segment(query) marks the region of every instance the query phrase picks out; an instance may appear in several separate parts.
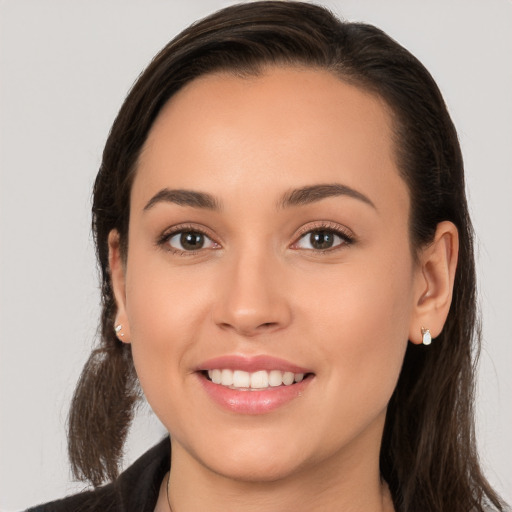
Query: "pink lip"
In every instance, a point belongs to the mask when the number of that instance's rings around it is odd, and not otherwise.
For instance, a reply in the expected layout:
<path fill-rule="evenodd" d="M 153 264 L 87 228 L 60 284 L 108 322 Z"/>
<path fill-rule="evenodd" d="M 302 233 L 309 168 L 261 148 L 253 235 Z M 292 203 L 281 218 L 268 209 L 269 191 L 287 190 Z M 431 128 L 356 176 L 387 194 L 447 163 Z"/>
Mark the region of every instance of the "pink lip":
<path fill-rule="evenodd" d="M 205 376 L 204 371 L 215 369 L 224 369 L 241 370 L 249 372 L 254 372 L 260 370 L 279 370 L 285 372 L 312 374 L 311 370 L 296 365 L 281 359 L 263 355 L 255 356 L 226 355 L 208 360 L 199 365 L 196 370 L 200 382 L 210 399 L 223 408 L 235 413 L 253 415 L 268 413 L 285 405 L 297 398 L 302 396 L 315 376 L 309 374 L 303 381 L 288 386 L 284 385 L 257 391 L 232 389 L 212 382 Z"/>
<path fill-rule="evenodd" d="M 226 355 L 216 358 L 210 359 L 197 366 L 196 371 L 200 371 L 218 369 L 223 369 L 242 370 L 248 372 L 254 372 L 260 370 L 277 370 L 285 372 L 302 373 L 312 373 L 311 370 L 298 366 L 282 359 L 264 355 L 253 356 L 231 355 Z"/>
<path fill-rule="evenodd" d="M 235 413 L 253 415 L 268 413 L 282 406 L 303 395 L 305 389 L 313 379 L 312 375 L 306 378 L 302 381 L 288 386 L 283 385 L 278 387 L 258 391 L 240 390 L 235 390 L 219 384 L 215 384 L 200 373 L 196 373 L 203 388 L 211 399 L 223 408 Z"/>

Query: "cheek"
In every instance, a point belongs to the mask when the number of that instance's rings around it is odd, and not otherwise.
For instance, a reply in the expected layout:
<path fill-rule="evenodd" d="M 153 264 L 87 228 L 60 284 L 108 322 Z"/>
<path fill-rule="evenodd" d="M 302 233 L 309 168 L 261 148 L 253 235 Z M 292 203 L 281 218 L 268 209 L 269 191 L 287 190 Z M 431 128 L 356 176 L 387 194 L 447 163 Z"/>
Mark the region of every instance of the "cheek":
<path fill-rule="evenodd" d="M 154 404 L 153 395 L 171 386 L 177 385 L 184 374 L 181 370 L 187 367 L 187 356 L 190 350 L 201 337 L 201 330 L 208 313 L 208 287 L 199 274 L 193 281 L 188 273 L 170 272 L 165 260 L 155 263 L 142 254 L 139 256 L 135 247 L 127 271 L 127 284 L 126 288 L 127 300 L 126 307 L 130 328 L 132 351 L 135 367 L 142 387 L 150 403 Z"/>
<path fill-rule="evenodd" d="M 127 309 L 133 341 L 169 345 L 169 336 L 180 338 L 191 330 L 206 313 L 205 310 L 209 295 L 209 265 L 192 267 L 186 266 L 173 268 L 164 252 L 142 243 L 138 244 L 134 241 L 130 249 L 127 271 L 126 291 Z"/>
<path fill-rule="evenodd" d="M 354 266 L 342 269 L 328 280 L 327 293 L 318 294 L 318 281 L 305 293 L 310 299 L 303 309 L 303 317 L 308 318 L 308 324 L 315 326 L 315 335 L 322 352 L 319 356 L 324 365 L 323 370 L 331 376 L 326 382 L 331 382 L 348 402 L 353 402 L 353 411 L 362 411 L 361 402 L 376 409 L 385 407 L 396 385 L 407 345 L 412 301 L 412 275 L 404 271 L 409 262 L 392 262 L 389 266 L 382 261 L 373 265 Z"/>

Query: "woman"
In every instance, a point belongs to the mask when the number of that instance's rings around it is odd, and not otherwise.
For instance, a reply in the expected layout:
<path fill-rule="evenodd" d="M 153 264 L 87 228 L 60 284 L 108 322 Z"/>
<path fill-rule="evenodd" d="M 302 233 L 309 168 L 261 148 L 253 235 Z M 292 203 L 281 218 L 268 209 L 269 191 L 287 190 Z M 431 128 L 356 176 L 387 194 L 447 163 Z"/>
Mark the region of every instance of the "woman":
<path fill-rule="evenodd" d="M 320 7 L 299 3 L 261 2 L 230 7 L 190 27 L 163 49 L 135 84 L 112 127 L 94 189 L 93 226 L 103 281 L 102 341 L 84 369 L 73 400 L 69 425 L 70 457 L 76 475 L 97 485 L 113 479 L 109 485 L 34 510 L 174 510 L 339 510 L 412 511 L 505 509 L 481 473 L 474 444 L 472 355 L 475 349 L 475 283 L 471 226 L 465 198 L 462 160 L 456 133 L 435 82 L 416 59 L 374 26 L 342 23 Z M 117 478 L 118 463 L 140 388 L 171 435 Z"/>

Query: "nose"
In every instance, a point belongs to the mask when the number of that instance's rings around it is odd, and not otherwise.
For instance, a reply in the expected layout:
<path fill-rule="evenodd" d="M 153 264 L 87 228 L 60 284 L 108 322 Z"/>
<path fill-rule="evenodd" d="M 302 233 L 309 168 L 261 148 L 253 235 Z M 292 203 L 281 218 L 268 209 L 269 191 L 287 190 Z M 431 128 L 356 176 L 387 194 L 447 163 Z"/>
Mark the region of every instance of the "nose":
<path fill-rule="evenodd" d="M 252 337 L 265 333 L 270 333 L 284 328 L 290 323 L 292 315 L 283 277 L 283 270 L 276 257 L 266 254 L 259 254 L 256 250 L 232 259 L 225 267 L 219 276 L 218 295 L 215 304 L 213 314 L 214 321 L 221 329 L 233 331 L 245 337 Z"/>

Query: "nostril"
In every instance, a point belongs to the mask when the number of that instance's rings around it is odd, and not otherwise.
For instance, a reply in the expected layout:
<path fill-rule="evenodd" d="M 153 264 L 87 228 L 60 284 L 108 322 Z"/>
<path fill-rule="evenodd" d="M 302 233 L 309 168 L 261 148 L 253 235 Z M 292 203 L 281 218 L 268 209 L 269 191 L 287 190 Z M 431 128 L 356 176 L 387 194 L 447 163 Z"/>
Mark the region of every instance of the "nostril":
<path fill-rule="evenodd" d="M 232 329 L 237 332 L 245 336 L 254 336 L 260 334 L 265 331 L 269 331 L 279 326 L 279 322 L 267 322 L 259 324 L 255 323 L 251 325 L 250 323 L 245 324 L 242 322 L 235 323 L 222 322 L 217 325 L 222 329 Z"/>

